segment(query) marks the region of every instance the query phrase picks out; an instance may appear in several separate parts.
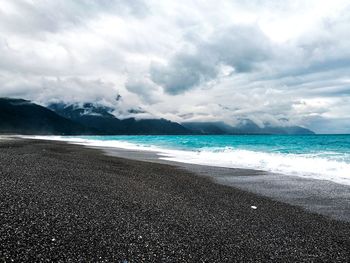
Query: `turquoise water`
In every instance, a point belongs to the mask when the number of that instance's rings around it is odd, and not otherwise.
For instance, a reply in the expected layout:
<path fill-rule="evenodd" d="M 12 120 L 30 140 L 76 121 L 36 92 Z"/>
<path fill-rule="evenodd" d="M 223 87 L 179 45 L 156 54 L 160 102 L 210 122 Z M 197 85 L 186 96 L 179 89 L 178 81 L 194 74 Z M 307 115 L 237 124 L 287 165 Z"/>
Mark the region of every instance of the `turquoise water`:
<path fill-rule="evenodd" d="M 350 185 L 350 135 L 236 135 L 229 136 L 90 136 L 68 137 L 55 137 L 54 139 L 64 140 L 74 143 L 93 146 L 122 148 L 143 151 L 152 151 L 157 153 L 159 158 L 172 161 L 205 165 L 234 168 L 254 169 L 283 174 L 331 181 L 343 184 Z"/>
<path fill-rule="evenodd" d="M 80 138 L 105 141 L 116 141 L 129 142 L 140 146 L 151 147 L 157 147 L 169 149 L 197 151 L 204 150 L 209 150 L 218 151 L 230 148 L 235 149 L 247 150 L 259 152 L 287 154 L 295 154 L 303 156 L 307 155 L 314 156 L 323 157 L 334 160 L 342 161 L 350 163 L 350 135 L 234 135 L 216 136 L 210 136 L 80 136 Z"/>

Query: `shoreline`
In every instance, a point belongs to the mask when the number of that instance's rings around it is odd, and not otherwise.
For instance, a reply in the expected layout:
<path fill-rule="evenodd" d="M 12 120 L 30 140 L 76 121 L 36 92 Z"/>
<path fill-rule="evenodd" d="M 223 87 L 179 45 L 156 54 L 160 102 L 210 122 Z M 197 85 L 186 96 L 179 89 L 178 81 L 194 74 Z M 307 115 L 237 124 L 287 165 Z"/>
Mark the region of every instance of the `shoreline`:
<path fill-rule="evenodd" d="M 0 229 L 0 259 L 28 261 L 59 260 L 83 261 L 146 262 L 249 262 L 263 261 L 267 262 L 286 261 L 303 262 L 322 261 L 344 262 L 350 259 L 350 224 L 305 211 L 299 207 L 293 206 L 233 187 L 217 184 L 205 177 L 180 167 L 167 164 L 161 164 L 107 156 L 100 150 L 60 142 L 17 139 L 0 141 L 1 171 L 0 193 L 2 222 Z"/>
<path fill-rule="evenodd" d="M 260 170 L 244 168 L 231 168 L 190 163 L 186 163 L 179 161 L 166 160 L 164 153 L 155 150 L 149 151 L 145 149 L 128 149 L 124 148 L 89 145 L 72 141 L 52 139 L 52 141 L 58 141 L 81 146 L 93 149 L 103 150 L 106 155 L 122 158 L 176 166 L 201 176 L 208 177 L 216 183 L 233 187 L 289 204 L 299 206 L 308 211 L 326 216 L 340 221 L 350 222 L 350 185 L 346 185 L 327 180 L 323 180 L 294 175 L 288 175 Z M 40 140 L 45 140 L 45 138 L 40 138 Z M 37 138 L 28 138 L 36 140 Z M 22 138 L 21 136 L 16 138 Z"/>
<path fill-rule="evenodd" d="M 311 212 L 323 215 L 338 220 L 350 222 L 350 186 L 337 183 L 331 181 L 272 173 L 260 170 L 236 168 L 230 168 L 202 165 L 178 162 L 161 159 L 160 155 L 153 151 L 152 152 L 122 149 L 122 148 L 91 147 L 85 145 L 85 147 L 91 148 L 102 149 L 106 155 L 122 158 L 144 161 L 175 166 L 194 173 L 198 175 L 210 178 L 216 183 L 236 188 L 289 204 L 298 206 Z"/>
<path fill-rule="evenodd" d="M 350 174 L 350 163 L 340 159 L 328 159 L 327 154 L 331 153 L 326 151 L 323 157 L 314 153 L 311 157 L 306 152 L 303 154 L 273 152 L 262 150 L 250 150 L 243 147 L 233 148 L 220 146 L 216 152 L 215 147 L 203 148 L 178 148 L 174 146 L 168 146 L 149 141 L 145 138 L 146 142 L 130 140 L 124 138 L 115 140 L 113 138 L 109 139 L 94 138 L 94 136 L 88 136 L 88 138 L 81 137 L 49 136 L 18 136 L 21 138 L 66 141 L 66 142 L 91 147 L 111 149 L 121 149 L 126 151 L 145 153 L 145 155 L 156 155 L 160 157 L 151 159 L 160 159 L 174 163 L 185 163 L 191 165 L 196 165 L 209 166 L 221 168 L 261 171 L 273 174 L 280 174 L 284 176 L 297 177 L 308 179 L 313 179 L 333 182 L 337 184 L 350 186 L 350 178 L 343 175 Z M 133 153 L 132 157 L 136 154 Z"/>
<path fill-rule="evenodd" d="M 350 185 L 346 185 L 328 180 L 323 180 L 294 175 L 288 175 L 260 170 L 244 168 L 232 168 L 189 163 L 178 161 L 169 160 L 167 156 L 161 151 L 141 149 L 130 149 L 113 146 L 113 147 L 90 145 L 74 141 L 70 141 L 54 138 L 47 141 L 63 142 L 88 148 L 101 150 L 107 155 L 116 157 L 162 164 L 167 164 L 178 167 L 194 173 L 200 176 L 208 177 L 216 183 L 233 187 L 292 205 L 298 206 L 308 211 L 332 218 L 332 219 L 350 222 Z M 33 138 L 25 136 L 9 136 L 15 138 L 41 140 L 45 141 L 46 137 L 40 138 Z"/>

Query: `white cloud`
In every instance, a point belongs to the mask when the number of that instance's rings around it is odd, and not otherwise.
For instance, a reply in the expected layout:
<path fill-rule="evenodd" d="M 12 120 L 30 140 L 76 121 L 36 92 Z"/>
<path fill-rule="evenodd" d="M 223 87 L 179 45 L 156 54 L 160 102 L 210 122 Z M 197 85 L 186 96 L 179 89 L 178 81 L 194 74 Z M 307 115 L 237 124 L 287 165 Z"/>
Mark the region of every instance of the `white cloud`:
<path fill-rule="evenodd" d="M 249 118 L 259 123 L 269 122 L 278 124 L 288 119 L 289 123 L 304 125 L 321 132 L 350 131 L 346 121 L 350 118 L 350 36 L 348 32 L 350 25 L 350 3 L 345 0 L 322 1 L 282 0 L 201 1 L 197 0 L 188 1 L 98 0 L 85 1 L 71 0 L 46 1 L 16 0 L 3 0 L 0 4 L 0 96 L 22 97 L 44 103 L 51 101 L 97 101 L 114 105 L 122 116 L 128 108 L 141 107 L 152 115 L 179 121 L 186 120 L 223 120 L 233 124 L 239 119 Z M 116 103 L 114 99 L 120 93 L 124 101 Z"/>

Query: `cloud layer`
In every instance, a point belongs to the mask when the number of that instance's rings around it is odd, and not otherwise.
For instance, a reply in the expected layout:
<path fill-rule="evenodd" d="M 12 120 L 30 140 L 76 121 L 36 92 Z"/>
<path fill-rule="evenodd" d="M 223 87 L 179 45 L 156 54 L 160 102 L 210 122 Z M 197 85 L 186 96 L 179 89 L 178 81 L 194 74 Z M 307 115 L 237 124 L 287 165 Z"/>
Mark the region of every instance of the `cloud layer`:
<path fill-rule="evenodd" d="M 163 1 L 125 0 L 55 1 L 5 0 L 0 2 L 0 96 L 19 97 L 30 99 L 43 104 L 55 101 L 71 102 L 94 101 L 116 107 L 116 113 L 126 117 L 130 108 L 141 108 L 147 111 L 149 116 L 161 117 L 179 121 L 198 121 L 222 120 L 232 124 L 244 118 L 253 119 L 259 126 L 265 123 L 302 125 L 320 132 L 350 132 L 350 43 L 350 4 L 344 0 L 322 1 L 243 0 L 239 1 Z M 115 99 L 120 93 L 122 100 Z"/>

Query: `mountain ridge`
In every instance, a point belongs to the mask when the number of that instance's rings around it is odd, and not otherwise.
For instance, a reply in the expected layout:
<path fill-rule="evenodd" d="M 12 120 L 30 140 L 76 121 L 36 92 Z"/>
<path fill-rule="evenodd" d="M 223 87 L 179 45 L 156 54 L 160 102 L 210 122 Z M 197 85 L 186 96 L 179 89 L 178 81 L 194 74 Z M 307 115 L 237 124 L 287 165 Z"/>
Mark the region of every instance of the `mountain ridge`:
<path fill-rule="evenodd" d="M 113 115 L 113 108 L 88 102 L 79 104 L 54 103 L 44 107 L 24 99 L 0 98 L 0 133 L 31 134 L 48 134 L 71 135 L 223 135 L 246 134 L 314 134 L 311 130 L 298 126 L 275 127 L 267 125 L 264 127 L 260 127 L 250 120 L 246 120 L 239 125 L 234 127 L 220 121 L 214 122 L 187 122 L 179 123 L 164 119 L 140 119 L 132 118 L 120 119 Z"/>
<path fill-rule="evenodd" d="M 54 112 L 44 107 L 23 99 L 0 98 L 0 133 L 33 134 L 57 134 L 68 135 L 91 134 L 96 131 L 88 129 L 87 128 L 68 119 L 61 117 Z"/>
<path fill-rule="evenodd" d="M 237 126 L 231 126 L 223 122 L 182 122 L 181 124 L 185 127 L 195 132 L 199 132 L 203 134 L 214 134 L 212 133 L 223 135 L 228 135 L 241 134 L 243 135 L 248 134 L 278 134 L 282 135 L 305 134 L 305 135 L 310 134 L 314 134 L 314 132 L 308 129 L 298 126 L 279 126 L 279 127 L 267 125 L 263 127 L 259 127 L 258 125 L 253 122 L 249 120 L 245 120 L 245 122 Z"/>
<path fill-rule="evenodd" d="M 151 135 L 185 135 L 192 134 L 192 132 L 178 123 L 163 119 L 143 119 L 139 120 L 132 118 L 120 119 L 111 114 L 112 109 L 104 106 L 96 106 L 91 103 L 84 103 L 82 106 L 58 104 L 50 104 L 48 107 L 63 117 L 68 118 L 87 127 L 89 127 L 98 130 L 101 134 L 110 135 L 140 135 L 144 134 Z"/>

